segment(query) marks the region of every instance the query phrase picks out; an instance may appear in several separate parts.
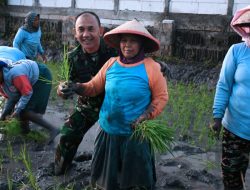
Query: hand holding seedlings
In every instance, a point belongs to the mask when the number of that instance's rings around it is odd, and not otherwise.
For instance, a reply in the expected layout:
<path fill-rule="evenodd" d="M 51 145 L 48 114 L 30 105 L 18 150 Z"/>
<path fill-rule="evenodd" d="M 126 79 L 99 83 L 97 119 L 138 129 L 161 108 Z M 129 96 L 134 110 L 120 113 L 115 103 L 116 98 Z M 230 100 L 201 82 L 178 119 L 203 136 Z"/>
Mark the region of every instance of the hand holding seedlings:
<path fill-rule="evenodd" d="M 144 114 L 142 115 L 133 122 L 131 126 L 132 126 L 133 130 L 134 129 L 141 123 L 146 120 L 147 120 L 146 116 Z"/>
<path fill-rule="evenodd" d="M 211 129 L 214 133 L 214 137 L 215 135 L 216 139 L 219 139 L 220 133 L 222 126 L 222 122 L 221 124 L 222 120 L 221 118 L 216 118 L 214 119 L 214 123 L 211 127 Z"/>
<path fill-rule="evenodd" d="M 80 83 L 66 82 L 68 81 L 64 82 L 63 82 L 59 84 L 57 92 L 59 93 L 57 94 L 63 98 L 63 99 L 67 99 L 71 97 L 76 93 L 77 94 L 81 94 L 83 91 L 82 86 L 81 88 Z"/>

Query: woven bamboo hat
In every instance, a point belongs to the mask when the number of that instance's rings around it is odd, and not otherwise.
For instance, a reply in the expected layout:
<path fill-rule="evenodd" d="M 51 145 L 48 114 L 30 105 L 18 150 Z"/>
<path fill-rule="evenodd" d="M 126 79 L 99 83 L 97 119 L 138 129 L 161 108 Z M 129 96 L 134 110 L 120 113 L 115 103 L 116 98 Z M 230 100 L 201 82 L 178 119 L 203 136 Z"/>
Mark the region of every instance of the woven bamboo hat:
<path fill-rule="evenodd" d="M 145 53 L 150 53 L 159 50 L 160 46 L 160 44 L 159 40 L 152 36 L 144 26 L 139 22 L 135 19 L 134 19 L 131 21 L 125 22 L 125 23 L 108 32 L 104 35 L 104 39 L 106 43 L 110 46 L 114 48 L 119 49 L 120 45 L 120 40 L 121 34 L 134 34 L 140 36 L 144 39 L 143 41 L 143 45 Z"/>

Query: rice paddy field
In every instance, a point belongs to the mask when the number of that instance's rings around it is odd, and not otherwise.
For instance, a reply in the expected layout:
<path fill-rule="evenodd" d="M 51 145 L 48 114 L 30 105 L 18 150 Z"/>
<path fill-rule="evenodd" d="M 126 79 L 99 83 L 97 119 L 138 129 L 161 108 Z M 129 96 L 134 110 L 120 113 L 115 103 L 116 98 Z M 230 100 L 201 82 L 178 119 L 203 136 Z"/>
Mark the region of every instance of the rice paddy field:
<path fill-rule="evenodd" d="M 156 190 L 178 190 L 182 189 L 199 190 L 223 190 L 220 171 L 220 142 L 215 139 L 208 128 L 212 123 L 212 108 L 215 89 L 208 88 L 206 84 L 198 85 L 180 83 L 182 82 L 168 80 L 169 101 L 162 114 L 157 118 L 157 122 L 153 122 L 153 126 L 161 125 L 160 133 L 168 134 L 158 138 L 166 140 L 162 143 L 156 143 L 156 168 L 158 180 L 156 186 Z M 89 179 L 92 149 L 96 131 L 94 126 L 83 140 L 76 157 L 71 169 L 65 176 L 53 176 L 53 163 L 55 147 L 58 142 L 58 137 L 53 146 L 44 145 L 48 134 L 41 130 L 36 130 L 28 137 L 20 136 L 17 125 L 14 121 L 8 130 L 4 129 L 8 125 L 0 122 L 0 190 L 21 190 L 79 190 L 89 189 Z M 59 82 L 65 80 L 63 76 L 62 63 L 51 63 L 47 63 L 53 74 L 53 86 L 48 108 L 48 112 L 45 117 L 60 127 L 72 107 L 73 100 L 66 102 L 57 97 L 56 92 L 56 88 Z M 169 128 L 170 132 L 164 131 L 164 127 Z M 248 183 L 246 186 L 250 187 Z"/>

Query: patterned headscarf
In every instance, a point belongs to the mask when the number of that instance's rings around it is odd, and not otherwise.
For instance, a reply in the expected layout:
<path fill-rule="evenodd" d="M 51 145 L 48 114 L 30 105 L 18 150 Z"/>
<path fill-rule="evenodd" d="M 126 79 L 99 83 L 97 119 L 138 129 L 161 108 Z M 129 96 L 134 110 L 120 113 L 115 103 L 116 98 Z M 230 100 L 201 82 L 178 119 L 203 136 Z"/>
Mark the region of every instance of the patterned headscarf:
<path fill-rule="evenodd" d="M 34 27 L 33 24 L 36 17 L 40 17 L 40 15 L 34 12 L 30 12 L 26 15 L 24 25 L 22 26 L 22 30 L 23 29 L 31 33 L 36 32 L 37 32 L 39 28 L 39 24 L 38 27 Z"/>
<path fill-rule="evenodd" d="M 231 22 L 231 26 L 235 32 L 236 32 L 241 36 L 243 41 L 245 41 L 247 46 L 250 47 L 250 6 L 248 6 L 244 8 L 237 11 L 236 12 Z"/>

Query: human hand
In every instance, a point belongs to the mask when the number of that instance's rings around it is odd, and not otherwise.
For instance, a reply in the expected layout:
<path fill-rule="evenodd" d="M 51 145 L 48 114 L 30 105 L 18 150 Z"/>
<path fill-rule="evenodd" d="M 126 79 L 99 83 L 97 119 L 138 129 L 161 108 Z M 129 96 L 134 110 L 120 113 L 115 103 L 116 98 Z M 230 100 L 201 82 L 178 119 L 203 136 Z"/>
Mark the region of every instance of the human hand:
<path fill-rule="evenodd" d="M 214 124 L 210 126 L 211 130 L 214 132 L 214 136 L 218 139 L 219 139 L 220 132 L 222 127 L 222 119 L 220 118 L 214 118 Z"/>
<path fill-rule="evenodd" d="M 141 116 L 134 121 L 131 125 L 134 130 L 141 122 L 142 122 L 148 119 L 147 118 L 143 113 Z"/>
<path fill-rule="evenodd" d="M 79 93 L 83 90 L 81 90 L 81 85 L 80 87 L 79 83 L 67 82 L 68 81 L 60 83 L 57 90 L 57 94 L 64 99 L 68 99 L 68 98 L 73 96 L 75 93 Z"/>
<path fill-rule="evenodd" d="M 62 97 L 64 99 L 68 99 L 68 98 L 73 96 L 74 92 L 75 91 L 69 91 L 67 92 L 69 86 L 67 81 L 65 82 L 60 82 L 59 86 L 58 84 L 57 92 L 58 96 Z M 65 93 L 63 92 L 66 91 Z"/>

